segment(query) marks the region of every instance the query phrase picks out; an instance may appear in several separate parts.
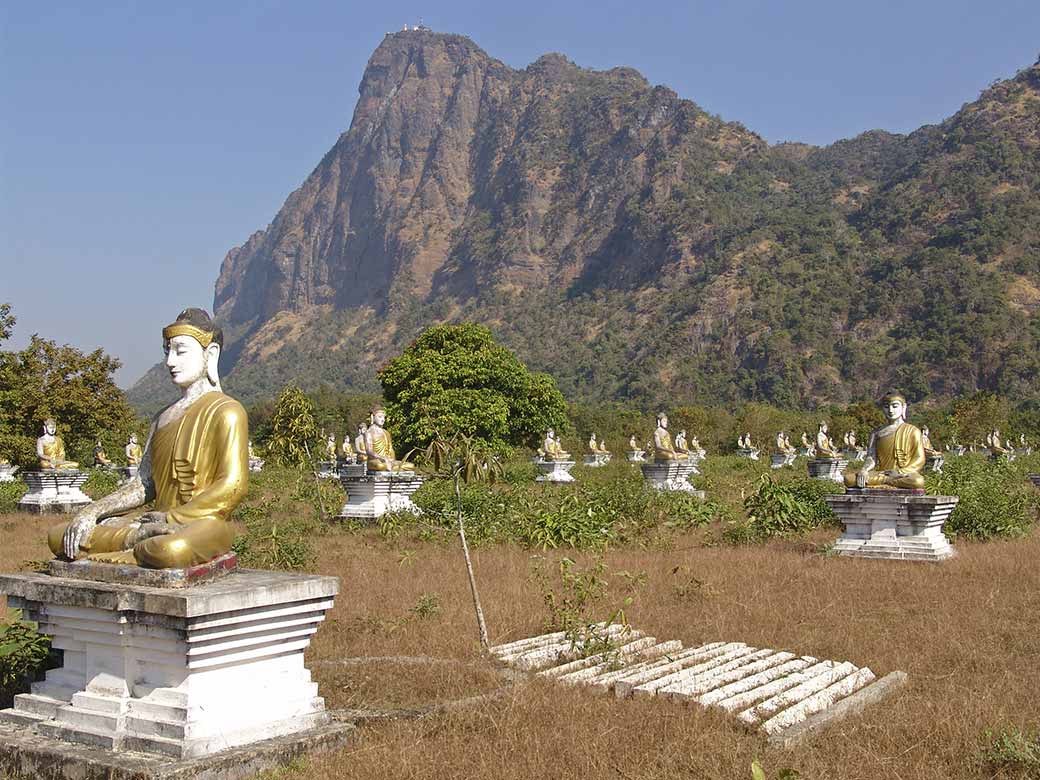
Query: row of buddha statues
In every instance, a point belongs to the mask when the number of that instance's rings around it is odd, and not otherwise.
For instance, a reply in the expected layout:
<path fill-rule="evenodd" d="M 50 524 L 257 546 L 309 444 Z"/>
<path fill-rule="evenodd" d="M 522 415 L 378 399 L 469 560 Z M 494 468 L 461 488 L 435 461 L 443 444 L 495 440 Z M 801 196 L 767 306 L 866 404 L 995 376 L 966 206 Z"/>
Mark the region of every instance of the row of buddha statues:
<path fill-rule="evenodd" d="M 328 461 L 350 464 L 364 464 L 368 472 L 383 472 L 414 471 L 415 466 L 406 460 L 398 458 L 394 449 L 391 434 L 385 427 L 386 421 L 386 412 L 384 408 L 378 407 L 372 411 L 367 424 L 363 422 L 358 424 L 353 441 L 348 433 L 344 437 L 338 449 L 335 434 L 322 432 L 325 443 L 325 455 Z"/>
<path fill-rule="evenodd" d="M 40 470 L 76 470 L 80 468 L 79 462 L 67 458 L 64 440 L 57 432 L 56 420 L 48 419 L 44 423 L 42 435 L 36 441 L 36 451 Z M 124 455 L 129 467 L 139 467 L 144 450 L 139 443 L 136 434 L 131 433 L 124 448 Z M 106 453 L 100 439 L 97 439 L 93 451 L 93 466 L 97 468 L 112 469 L 117 467 Z"/>
<path fill-rule="evenodd" d="M 657 426 L 652 439 L 642 449 L 635 435 L 631 436 L 628 444 L 630 453 L 637 453 L 641 456 L 649 452 L 653 452 L 653 459 L 657 462 L 684 460 L 692 458 L 703 458 L 706 453 L 695 435 L 688 443 L 685 430 L 681 430 L 673 439 L 668 429 L 668 416 L 662 413 L 656 417 Z M 548 429 L 536 451 L 536 459 L 547 462 L 552 461 L 569 461 L 572 457 L 570 452 L 564 449 L 559 436 L 553 429 Z M 610 451 L 605 444 L 605 440 L 592 433 L 588 442 L 588 452 L 590 456 L 610 456 Z"/>

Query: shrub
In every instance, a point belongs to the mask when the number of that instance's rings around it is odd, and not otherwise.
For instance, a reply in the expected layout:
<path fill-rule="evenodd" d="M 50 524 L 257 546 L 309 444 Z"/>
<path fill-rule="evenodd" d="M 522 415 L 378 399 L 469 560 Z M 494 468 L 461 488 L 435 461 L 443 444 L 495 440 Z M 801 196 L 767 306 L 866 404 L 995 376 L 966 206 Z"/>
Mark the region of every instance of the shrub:
<path fill-rule="evenodd" d="M 984 731 L 980 757 L 983 764 L 996 775 L 1006 776 L 1013 772 L 1018 776 L 1034 778 L 1040 777 L 1040 737 L 1036 734 L 1026 733 L 1015 727 L 1009 727 L 995 733 L 991 730 Z"/>
<path fill-rule="evenodd" d="M 816 527 L 831 514 L 822 500 L 823 489 L 807 485 L 809 480 L 799 483 L 782 483 L 767 474 L 759 479 L 755 490 L 744 499 L 744 507 L 748 514 L 748 522 L 757 537 L 766 538 L 803 533 Z"/>
<path fill-rule="evenodd" d="M 82 489 L 91 499 L 97 500 L 110 494 L 118 488 L 121 478 L 121 474 L 117 471 L 97 469 L 91 469 L 90 474 Z"/>
<path fill-rule="evenodd" d="M 24 482 L 17 478 L 15 481 L 11 482 L 0 483 L 0 513 L 7 513 L 16 511 L 18 502 L 28 489 Z"/>
<path fill-rule="evenodd" d="M 926 487 L 930 494 L 959 496 L 959 501 L 944 528 L 952 535 L 981 540 L 1003 537 L 1015 537 L 1023 535 L 1035 521 L 1038 502 L 1037 493 L 1030 488 L 1020 467 L 1015 463 L 1002 462 L 992 463 L 981 457 L 966 456 L 948 459 L 941 474 L 928 474 Z"/>
<path fill-rule="evenodd" d="M 7 621 L 0 625 L 0 706 L 9 706 L 10 698 L 28 684 L 43 666 L 50 651 L 50 639 L 38 633 L 37 624 L 21 620 L 21 613 L 16 610 L 11 610 Z"/>

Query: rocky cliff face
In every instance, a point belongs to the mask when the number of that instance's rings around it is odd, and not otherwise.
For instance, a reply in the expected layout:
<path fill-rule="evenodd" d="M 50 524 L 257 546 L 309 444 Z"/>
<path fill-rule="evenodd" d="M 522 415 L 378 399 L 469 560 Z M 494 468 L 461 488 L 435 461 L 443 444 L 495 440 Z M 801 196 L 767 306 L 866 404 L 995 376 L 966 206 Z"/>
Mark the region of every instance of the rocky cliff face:
<path fill-rule="evenodd" d="M 227 254 L 215 288 L 215 313 L 227 324 L 229 385 L 247 398 L 270 395 L 288 378 L 372 389 L 375 369 L 427 324 L 468 318 L 483 321 L 534 367 L 551 371 L 573 397 L 631 397 L 650 404 L 703 395 L 798 404 L 848 400 L 897 383 L 918 397 L 993 389 L 1034 396 L 1040 328 L 1040 66 L 997 84 L 944 123 L 903 136 L 876 131 L 821 149 L 793 143 L 773 147 L 739 124 L 727 123 L 626 68 L 597 72 L 580 69 L 559 54 L 546 55 L 524 70 L 510 69 L 461 36 L 412 31 L 388 35 L 368 62 L 352 124 L 267 227 Z M 148 383 L 132 394 L 141 401 Z"/>

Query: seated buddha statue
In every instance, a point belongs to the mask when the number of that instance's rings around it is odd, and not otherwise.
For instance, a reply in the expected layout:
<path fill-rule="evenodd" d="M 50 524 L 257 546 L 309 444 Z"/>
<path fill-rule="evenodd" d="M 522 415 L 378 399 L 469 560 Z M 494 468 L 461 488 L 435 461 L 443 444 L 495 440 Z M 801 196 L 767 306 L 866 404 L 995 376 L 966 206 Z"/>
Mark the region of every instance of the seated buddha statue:
<path fill-rule="evenodd" d="M 906 422 L 907 401 L 901 394 L 891 393 L 882 399 L 881 406 L 889 422 L 871 433 L 867 456 L 858 470 L 847 470 L 843 476 L 846 487 L 894 489 L 924 489 L 924 478 L 922 472 L 926 459 L 920 429 Z"/>
<path fill-rule="evenodd" d="M 357 425 L 357 433 L 354 440 L 354 449 L 357 455 L 358 463 L 363 463 L 367 459 L 366 450 L 365 435 L 367 431 L 367 426 L 363 421 Z"/>
<path fill-rule="evenodd" d="M 597 439 L 596 434 L 592 433 L 589 440 L 588 445 L 589 450 L 591 454 L 596 454 L 600 453 L 600 448 Z"/>
<path fill-rule="evenodd" d="M 40 468 L 46 470 L 59 470 L 78 469 L 79 464 L 66 458 L 65 446 L 62 437 L 56 434 L 56 422 L 52 419 L 48 419 L 44 422 L 43 433 L 37 440 L 36 450 L 38 455 Z"/>
<path fill-rule="evenodd" d="M 930 433 L 929 428 L 926 426 L 921 428 L 921 432 L 922 444 L 926 457 L 933 457 L 941 455 L 941 453 L 933 447 L 930 438 Z"/>
<path fill-rule="evenodd" d="M 692 438 L 690 442 L 690 450 L 695 453 L 702 457 L 706 455 L 706 451 L 699 442 L 698 438 L 695 434 Z"/>
<path fill-rule="evenodd" d="M 109 468 L 112 466 L 112 462 L 107 455 L 101 443 L 100 439 L 98 439 L 93 450 L 94 466 L 102 468 Z"/>
<path fill-rule="evenodd" d="M 674 448 L 677 453 L 688 457 L 689 453 L 686 437 L 686 432 L 684 428 L 674 437 Z"/>
<path fill-rule="evenodd" d="M 779 454 L 787 454 L 787 447 L 785 435 L 784 431 L 779 431 L 776 437 L 776 452 Z"/>
<path fill-rule="evenodd" d="M 413 471 L 415 467 L 412 463 L 397 459 L 393 446 L 390 433 L 384 427 L 387 414 L 383 408 L 379 407 L 373 410 L 371 421 L 365 432 L 365 447 L 368 471 L 375 472 Z"/>
<path fill-rule="evenodd" d="M 138 442 L 136 434 L 130 433 L 124 452 L 129 466 L 139 466 L 143 455 L 143 450 Z"/>
<path fill-rule="evenodd" d="M 343 459 L 350 463 L 356 462 L 357 453 L 352 444 L 349 434 L 345 434 L 340 449 L 340 454 Z"/>
<path fill-rule="evenodd" d="M 151 424 L 137 474 L 113 493 L 81 509 L 69 523 L 52 527 L 47 540 L 54 555 L 70 560 L 85 558 L 102 562 L 137 565 L 147 568 L 183 568 L 201 564 L 229 552 L 235 534 L 227 519 L 246 494 L 248 483 L 248 420 L 242 405 L 222 392 L 217 368 L 224 336 L 205 311 L 189 307 L 163 330 L 165 365 L 181 397 L 156 415 Z M 150 503 L 150 512 L 123 515 Z"/>
<path fill-rule="evenodd" d="M 560 441 L 553 429 L 549 429 L 544 438 L 542 447 L 539 451 L 539 455 L 546 461 L 565 461 L 570 459 L 570 453 L 564 450 Z"/>
<path fill-rule="evenodd" d="M 990 450 L 991 455 L 995 458 L 1012 454 L 1013 450 L 1004 444 L 999 429 L 994 429 L 986 438 L 986 444 Z"/>
<path fill-rule="evenodd" d="M 607 449 L 606 442 L 604 437 L 599 437 L 599 451 L 601 454 L 608 455 L 610 454 L 609 450 Z"/>
<path fill-rule="evenodd" d="M 673 443 L 672 438 L 668 430 L 668 417 L 663 413 L 658 413 L 657 418 L 657 427 L 654 433 L 653 444 L 655 462 L 663 463 L 688 459 L 686 455 L 677 451 Z"/>
<path fill-rule="evenodd" d="M 638 451 L 639 448 L 636 439 L 635 435 L 631 435 L 629 442 L 629 447 L 631 451 Z"/>
<path fill-rule="evenodd" d="M 833 459 L 841 457 L 835 448 L 833 442 L 828 433 L 828 427 L 826 422 L 821 421 L 817 432 L 815 448 L 817 458 L 826 459 Z"/>

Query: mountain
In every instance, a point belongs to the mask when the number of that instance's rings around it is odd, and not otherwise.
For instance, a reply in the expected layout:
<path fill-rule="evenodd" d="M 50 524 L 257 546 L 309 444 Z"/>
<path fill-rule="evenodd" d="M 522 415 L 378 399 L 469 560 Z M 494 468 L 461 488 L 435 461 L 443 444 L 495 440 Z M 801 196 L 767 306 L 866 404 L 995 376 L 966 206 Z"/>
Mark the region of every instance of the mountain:
<path fill-rule="evenodd" d="M 462 36 L 421 30 L 388 34 L 368 62 L 351 125 L 266 228 L 226 254 L 216 283 L 214 308 L 228 335 L 223 368 L 230 390 L 247 400 L 271 396 L 288 380 L 371 391 L 378 367 L 430 323 L 468 319 L 484 322 L 532 368 L 550 371 L 570 398 L 626 398 L 647 405 L 684 400 L 763 400 L 801 406 L 863 398 L 897 385 L 918 400 L 992 389 L 1017 399 L 1037 397 L 1040 344 L 1040 62 L 993 86 L 944 122 L 902 136 L 875 130 L 824 148 L 800 144 L 771 145 L 739 123 L 726 122 L 627 67 L 595 72 L 578 67 L 559 54 L 547 54 L 522 71 L 507 67 Z M 163 378 L 153 371 L 130 392 L 138 407 L 155 407 Z"/>

